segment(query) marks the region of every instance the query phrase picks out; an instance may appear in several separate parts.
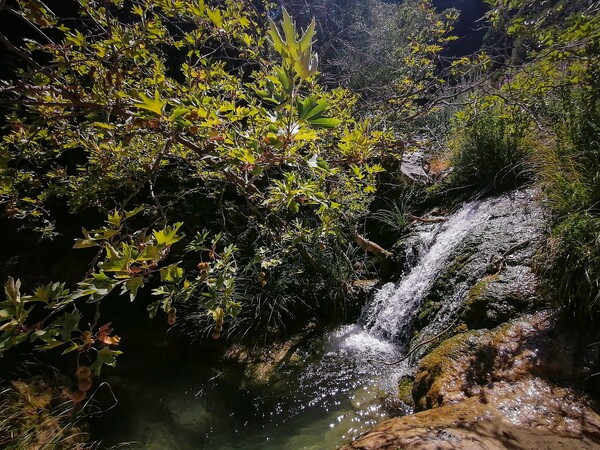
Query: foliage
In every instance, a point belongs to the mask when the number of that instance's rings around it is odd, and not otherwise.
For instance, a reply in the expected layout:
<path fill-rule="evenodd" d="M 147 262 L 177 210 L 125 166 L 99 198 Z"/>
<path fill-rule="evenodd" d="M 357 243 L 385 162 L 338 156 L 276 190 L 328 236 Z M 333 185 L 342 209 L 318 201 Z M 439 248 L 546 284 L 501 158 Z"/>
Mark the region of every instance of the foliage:
<path fill-rule="evenodd" d="M 503 190 L 517 187 L 524 182 L 529 174 L 527 164 L 532 152 L 532 146 L 530 136 L 531 123 L 525 118 L 519 117 L 518 113 L 505 106 L 493 104 L 483 105 L 478 113 L 472 113 L 467 110 L 456 114 L 453 137 L 451 142 L 452 152 L 451 159 L 454 169 L 449 182 L 458 186 L 469 186 L 489 190 Z"/>
<path fill-rule="evenodd" d="M 490 0 L 491 10 L 488 17 L 498 32 L 515 42 L 514 52 L 505 62 L 502 72 L 502 82 L 491 95 L 501 99 L 507 106 L 527 115 L 538 128 L 538 145 L 534 157 L 540 181 L 548 198 L 553 217 L 553 227 L 547 250 L 543 255 L 541 268 L 546 292 L 572 316 L 581 319 L 597 318 L 599 313 L 600 275 L 597 270 L 600 247 L 597 239 L 599 227 L 598 206 L 600 199 L 598 133 L 600 129 L 598 102 L 600 97 L 599 68 L 600 5 L 596 2 L 575 1 L 539 2 L 520 0 L 508 3 Z"/>
<path fill-rule="evenodd" d="M 370 218 L 379 222 L 393 231 L 398 235 L 401 235 L 408 227 L 411 222 L 410 215 L 413 211 L 415 205 L 418 201 L 419 191 L 416 187 L 406 187 L 404 192 L 398 200 L 394 200 L 389 206 L 389 208 L 383 208 L 371 213 Z"/>
<path fill-rule="evenodd" d="M 170 326 L 178 322 L 177 309 L 209 320 L 213 338 L 219 339 L 228 320 L 233 331 L 243 323 L 272 331 L 272 321 L 261 319 L 267 311 L 259 305 L 270 304 L 278 311 L 306 309 L 304 299 L 293 297 L 285 308 L 276 303 L 282 290 L 295 286 L 325 285 L 331 274 L 317 261 L 324 242 L 335 255 L 348 246 L 350 230 L 366 217 L 383 169 L 378 161 L 393 137 L 373 120 L 354 120 L 355 95 L 343 89 L 326 90 L 316 82 L 318 58 L 313 51 L 315 23 L 302 33 L 285 10 L 281 27 L 271 21 L 265 34 L 260 26 L 265 20 L 249 3 L 227 0 L 217 2 L 113 1 L 79 0 L 79 20 L 62 19 L 37 0 L 29 0 L 12 7 L 2 4 L 3 13 L 19 17 L 30 24 L 37 38 L 13 43 L 4 34 L 0 37 L 22 61 L 22 68 L 0 86 L 4 100 L 9 101 L 6 132 L 0 145 L 0 200 L 8 218 L 51 239 L 62 232 L 56 219 L 85 216 L 89 211 L 102 211 L 108 218 L 105 224 L 83 223 L 83 237 L 76 238 L 74 248 L 97 250 L 86 277 L 76 289 L 54 282 L 22 296 L 19 281 L 11 278 L 6 285 L 7 298 L 0 307 L 1 352 L 27 342 L 41 351 L 61 346 L 63 353 L 77 352 L 80 364 L 98 375 L 103 365 L 115 365 L 119 340 L 107 320 L 100 321 L 101 303 L 108 296 L 125 295 L 132 301 L 141 296 L 152 318 L 163 310 Z M 86 304 L 97 305 L 92 318 Z M 149 289 L 154 299 L 138 293 Z"/>
<path fill-rule="evenodd" d="M 554 124 L 556 141 L 539 154 L 540 178 L 554 213 L 554 226 L 544 260 L 543 273 L 547 291 L 573 315 L 579 318 L 599 317 L 600 309 L 600 242 L 598 238 L 600 231 L 600 219 L 598 206 L 600 202 L 600 147 L 598 140 L 600 129 L 600 117 L 597 102 L 599 92 L 596 87 L 590 87 L 564 92 L 557 108 Z"/>
<path fill-rule="evenodd" d="M 438 12 L 430 0 L 411 0 L 400 2 L 386 2 L 379 0 L 353 0 L 342 3 L 333 0 L 319 1 L 304 1 L 288 0 L 283 2 L 293 11 L 314 14 L 322 36 L 315 45 L 323 58 L 323 76 L 327 83 L 336 86 L 342 85 L 360 93 L 365 103 L 370 105 L 369 114 L 383 116 L 384 111 L 396 128 L 406 127 L 406 122 L 423 115 L 436 104 L 439 97 L 445 97 L 447 102 L 454 97 L 457 86 L 457 81 L 461 81 L 461 90 L 486 67 L 489 58 L 483 53 L 469 57 L 456 58 L 442 55 L 447 46 L 458 38 L 453 35 L 453 28 L 458 16 L 458 10 L 450 9 Z"/>

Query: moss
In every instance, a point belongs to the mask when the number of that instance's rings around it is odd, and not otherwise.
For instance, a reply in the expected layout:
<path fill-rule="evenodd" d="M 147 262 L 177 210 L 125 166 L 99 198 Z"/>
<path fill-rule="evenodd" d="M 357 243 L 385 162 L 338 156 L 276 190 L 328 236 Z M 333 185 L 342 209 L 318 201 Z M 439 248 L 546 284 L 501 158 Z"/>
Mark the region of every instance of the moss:
<path fill-rule="evenodd" d="M 489 283 L 499 280 L 500 276 L 499 274 L 493 274 L 495 275 L 490 275 L 483 278 L 477 282 L 469 292 L 467 296 L 467 307 L 471 303 L 475 302 L 481 299 Z"/>
<path fill-rule="evenodd" d="M 464 323 L 470 328 L 492 328 L 531 308 L 536 301 L 535 288 L 535 279 L 526 268 L 513 267 L 502 273 L 484 277 L 473 286 L 467 295 L 463 317 Z"/>
<path fill-rule="evenodd" d="M 413 405 L 413 398 L 412 394 L 414 381 L 414 377 L 409 376 L 405 375 L 401 377 L 398 383 L 398 398 L 404 403 L 408 405 Z"/>
<path fill-rule="evenodd" d="M 467 266 L 472 259 L 473 254 L 477 252 L 477 244 L 473 243 L 473 244 L 461 251 L 450 263 L 444 273 L 439 276 L 438 279 L 432 289 L 432 294 L 441 297 L 444 293 L 449 291 L 453 285 L 457 282 L 463 281 L 467 279 L 470 271 L 466 270 Z"/>
<path fill-rule="evenodd" d="M 456 368 L 470 364 L 470 359 L 474 349 L 477 345 L 478 339 L 483 333 L 479 331 L 468 331 L 468 332 L 456 335 L 444 341 L 420 361 L 417 374 L 415 378 L 413 390 L 413 398 L 415 403 L 415 407 L 420 410 L 431 408 L 437 406 L 437 398 L 434 398 L 436 392 L 440 391 L 447 385 L 458 381 L 450 379 Z"/>
<path fill-rule="evenodd" d="M 413 326 L 417 335 L 424 327 L 431 322 L 431 320 L 443 305 L 441 301 L 437 301 L 436 297 L 429 296 L 423 303 L 414 321 Z"/>

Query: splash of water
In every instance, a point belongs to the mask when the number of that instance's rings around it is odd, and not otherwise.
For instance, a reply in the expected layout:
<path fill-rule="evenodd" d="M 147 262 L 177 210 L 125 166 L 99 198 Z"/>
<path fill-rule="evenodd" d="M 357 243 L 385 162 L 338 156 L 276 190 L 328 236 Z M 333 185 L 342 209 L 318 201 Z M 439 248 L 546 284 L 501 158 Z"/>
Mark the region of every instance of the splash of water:
<path fill-rule="evenodd" d="M 428 248 L 421 252 L 411 270 L 397 284 L 387 283 L 376 293 L 373 300 L 364 310 L 360 320 L 364 331 L 373 337 L 405 345 L 408 340 L 415 315 L 435 281 L 437 277 L 444 268 L 453 253 L 460 245 L 468 234 L 490 218 L 496 205 L 496 201 L 473 201 L 466 204 L 447 221 L 439 225 L 433 233 L 429 233 L 426 240 Z"/>

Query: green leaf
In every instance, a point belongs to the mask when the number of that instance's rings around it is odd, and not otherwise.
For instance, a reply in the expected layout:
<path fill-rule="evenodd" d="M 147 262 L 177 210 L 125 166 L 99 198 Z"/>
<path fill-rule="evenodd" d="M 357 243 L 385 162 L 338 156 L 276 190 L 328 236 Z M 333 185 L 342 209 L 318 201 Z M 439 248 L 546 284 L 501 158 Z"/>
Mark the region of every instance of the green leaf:
<path fill-rule="evenodd" d="M 107 222 L 110 224 L 116 226 L 114 227 L 119 227 L 122 219 L 122 217 L 119 213 L 119 212 L 115 210 L 112 214 L 110 213 L 109 212 Z"/>
<path fill-rule="evenodd" d="M 160 269 L 160 273 L 161 281 L 165 282 L 176 282 L 180 281 L 183 276 L 183 269 L 177 266 L 177 264 L 173 264 Z"/>
<path fill-rule="evenodd" d="M 139 288 L 144 286 L 144 277 L 136 277 L 126 281 L 123 286 L 121 292 L 123 294 L 128 291 L 130 296 L 130 301 L 134 301 L 137 294 Z"/>
<path fill-rule="evenodd" d="M 21 283 L 19 279 L 15 280 L 9 276 L 5 285 L 5 293 L 7 298 L 15 303 L 20 303 L 20 289 Z"/>
<path fill-rule="evenodd" d="M 159 231 L 153 230 L 154 237 L 159 245 L 170 245 L 177 242 L 182 239 L 185 235 L 177 235 L 177 231 L 183 224 L 183 222 L 179 222 L 170 227 L 168 226 L 164 229 Z"/>
<path fill-rule="evenodd" d="M 155 301 L 148 305 L 146 309 L 147 309 L 149 316 L 151 319 L 155 318 L 161 303 L 161 301 Z"/>
<path fill-rule="evenodd" d="M 117 251 L 113 246 L 108 243 L 106 245 L 106 250 L 107 254 L 104 262 L 97 264 L 104 272 L 128 272 L 129 265 L 132 261 L 131 260 L 132 247 L 126 244 L 121 244 L 122 252 Z"/>
<path fill-rule="evenodd" d="M 48 285 L 38 287 L 34 292 L 32 296 L 23 297 L 26 302 L 40 301 L 39 302 L 47 303 L 50 299 L 54 286 L 53 283 L 46 284 Z"/>
<path fill-rule="evenodd" d="M 132 217 L 145 210 L 145 206 L 143 205 L 141 205 L 134 209 L 135 210 L 127 211 L 125 213 L 125 218 L 128 219 Z"/>
<path fill-rule="evenodd" d="M 328 108 L 328 103 L 324 100 L 316 100 L 314 96 L 309 96 L 297 105 L 299 116 L 300 119 L 304 119 L 308 120 L 320 118 L 322 113 Z"/>
<path fill-rule="evenodd" d="M 341 122 L 341 120 L 333 118 L 320 118 L 316 119 L 313 119 L 308 121 L 311 126 L 315 128 L 335 128 L 339 126 Z"/>
<path fill-rule="evenodd" d="M 217 9 L 211 10 L 213 9 L 207 9 L 206 11 L 207 15 L 209 18 L 217 28 L 223 28 L 223 19 L 221 10 Z"/>
<path fill-rule="evenodd" d="M 104 347 L 97 351 L 97 355 L 95 361 L 89 366 L 98 376 L 100 373 L 103 365 L 107 365 L 113 367 L 116 365 L 116 358 L 123 353 L 122 351 L 112 350 L 108 347 Z"/>
<path fill-rule="evenodd" d="M 50 326 L 50 328 L 56 329 L 56 333 L 60 334 L 62 340 L 65 341 L 70 340 L 72 333 L 78 328 L 81 317 L 81 313 L 77 310 L 73 310 L 75 311 L 69 313 L 65 313 L 54 321 Z"/>
<path fill-rule="evenodd" d="M 78 238 L 76 238 L 74 246 L 73 244 L 73 249 L 79 249 L 88 248 L 96 246 L 100 246 L 99 245 L 96 241 L 90 239 Z"/>
<path fill-rule="evenodd" d="M 154 113 L 159 116 L 162 116 L 164 107 L 167 103 L 166 101 L 162 101 L 160 98 L 159 92 L 155 90 L 154 98 L 148 97 L 143 92 L 140 96 L 141 102 L 136 103 L 135 106 L 139 109 L 147 110 Z"/>
<path fill-rule="evenodd" d="M 108 277 L 104 272 L 92 274 L 92 278 L 89 278 L 79 283 L 78 282 L 79 289 L 72 294 L 71 294 L 70 298 L 74 300 L 83 297 L 89 297 L 87 301 L 89 303 L 93 303 L 98 301 L 107 296 L 116 286 L 117 282 Z"/>

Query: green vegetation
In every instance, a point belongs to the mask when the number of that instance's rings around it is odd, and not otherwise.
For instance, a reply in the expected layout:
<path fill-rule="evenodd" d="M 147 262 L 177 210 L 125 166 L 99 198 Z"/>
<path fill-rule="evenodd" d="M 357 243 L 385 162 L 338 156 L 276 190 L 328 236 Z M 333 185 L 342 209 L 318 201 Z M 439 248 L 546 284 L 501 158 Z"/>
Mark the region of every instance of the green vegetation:
<path fill-rule="evenodd" d="M 513 189 L 521 185 L 532 174 L 527 163 L 533 151 L 528 140 L 528 132 L 531 124 L 524 120 L 520 120 L 512 116 L 506 116 L 501 111 L 501 106 L 492 106 L 470 117 L 466 117 L 465 111 L 457 114 L 455 127 L 456 137 L 450 144 L 453 151 L 451 159 L 452 164 L 456 169 L 452 174 L 450 182 L 458 186 L 467 186 L 485 190 L 496 190 Z"/>
<path fill-rule="evenodd" d="M 83 318 L 80 303 L 99 303 L 112 293 L 127 294 L 132 302 L 146 285 L 157 299 L 146 305 L 151 317 L 163 310 L 171 326 L 177 321 L 176 305 L 192 301 L 213 320 L 213 338 L 220 338 L 226 318 L 237 318 L 243 298 L 263 297 L 247 315 L 256 319 L 249 325 L 266 327 L 294 305 L 258 306 L 274 302 L 302 276 L 306 265 L 316 273 L 313 282 L 330 275 L 316 262 L 345 243 L 345 233 L 366 215 L 381 167 L 376 160 L 389 135 L 369 123 L 352 119 L 353 94 L 339 89 L 327 92 L 314 81 L 318 58 L 313 51 L 314 23 L 302 34 L 285 11 L 281 31 L 271 20 L 268 35 L 281 63 L 271 63 L 255 10 L 232 1 L 213 6 L 197 3 L 116 2 L 108 7 L 101 2 L 81 1 L 79 14 L 86 19 L 75 28 L 63 23 L 39 2 L 25 2 L 13 13 L 30 23 L 44 37 L 43 29 L 59 32 L 62 38 L 27 42 L 19 54 L 27 64 L 3 90 L 13 103 L 1 152 L 3 164 L 1 197 L 8 216 L 50 238 L 61 232 L 55 228 L 56 210 L 66 203 L 70 215 L 95 208 L 109 215 L 104 224 L 83 223 L 83 237 L 76 239 L 74 249 L 94 248 L 97 252 L 86 277 L 74 291 L 56 282 L 36 290 L 32 296 L 21 296 L 18 282 L 9 279 L 2 311 L 2 352 L 27 340 L 47 350 L 58 346 L 87 355 L 93 371 L 98 374 L 103 364 L 115 364 L 117 342 L 97 318 L 90 322 Z M 174 59 L 168 52 L 176 52 L 180 62 L 176 67 L 166 67 Z M 191 24 L 185 29 L 169 25 L 181 21 Z M 36 59 L 40 53 L 49 61 L 43 67 Z"/>
<path fill-rule="evenodd" d="M 375 242 L 398 241 L 422 206 L 441 202 L 436 192 L 492 192 L 537 182 L 547 198 L 553 219 L 548 248 L 540 265 L 548 294 L 574 318 L 597 321 L 600 314 L 600 35 L 599 4 L 582 1 L 489 0 L 487 47 L 468 57 L 451 57 L 447 53 L 458 11 L 436 11 L 428 0 L 407 0 L 398 5 L 376 0 L 349 2 L 342 12 L 331 2 L 285 2 L 306 27 L 299 27 L 285 9 L 264 2 L 216 1 L 77 0 L 76 20 L 58 16 L 40 0 L 19 0 L 14 5 L 0 1 L 0 13 L 26 25 L 27 33 L 15 37 L 0 29 L 0 42 L 11 55 L 11 69 L 0 85 L 4 120 L 0 145 L 0 199 L 3 233 L 72 244 L 89 263 L 79 269 L 80 282 L 72 284 L 44 273 L 6 273 L 5 298 L 0 304 L 0 354 L 19 359 L 19 351 L 41 350 L 76 361 L 78 387 L 68 394 L 82 402 L 104 366 L 117 363 L 121 332 L 110 325 L 123 311 L 106 307 L 109 300 L 141 303 L 150 315 L 202 337 L 277 336 L 313 321 L 338 319 L 350 301 L 353 281 L 376 278 L 394 256 Z M 399 169 L 403 154 L 416 148 L 430 157 L 429 176 L 436 184 L 427 191 L 403 179 Z M 20 252 L 16 245 L 7 260 Z"/>
<path fill-rule="evenodd" d="M 588 5 L 584 2 L 559 2 L 541 5 L 534 2 L 522 0 L 507 9 L 494 2 L 490 17 L 497 30 L 515 41 L 515 48 L 505 71 L 506 80 L 495 95 L 512 108 L 518 108 L 519 114 L 512 114 L 512 124 L 519 124 L 524 113 L 536 127 L 535 139 L 537 143 L 534 155 L 537 176 L 547 196 L 553 216 L 553 226 L 548 249 L 541 264 L 548 295 L 577 319 L 597 319 L 600 312 L 600 274 L 599 270 L 600 244 L 598 237 L 600 219 L 598 215 L 600 167 L 598 133 L 600 129 L 598 77 L 600 24 L 598 20 L 599 4 Z"/>

